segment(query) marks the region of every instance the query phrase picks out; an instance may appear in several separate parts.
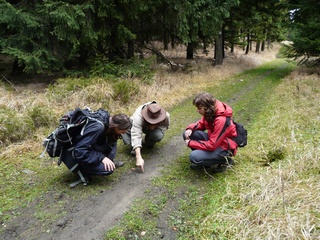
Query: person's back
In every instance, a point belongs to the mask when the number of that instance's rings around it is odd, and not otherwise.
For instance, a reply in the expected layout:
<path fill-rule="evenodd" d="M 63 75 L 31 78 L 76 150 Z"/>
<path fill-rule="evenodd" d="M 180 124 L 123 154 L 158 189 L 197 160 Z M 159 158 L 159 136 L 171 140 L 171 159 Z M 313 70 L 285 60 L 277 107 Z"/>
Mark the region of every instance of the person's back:
<path fill-rule="evenodd" d="M 114 162 L 117 149 L 117 141 L 120 135 L 128 131 L 131 127 L 130 119 L 125 114 L 118 114 L 111 117 L 109 114 L 104 116 L 106 121 L 103 122 L 90 119 L 83 130 L 82 133 L 74 137 L 73 142 L 74 142 L 72 147 L 64 150 L 61 156 L 61 161 L 73 172 L 77 174 L 79 170 L 83 176 L 87 178 L 93 175 L 107 175 L 112 174 L 115 168 L 124 164 L 120 162 Z"/>

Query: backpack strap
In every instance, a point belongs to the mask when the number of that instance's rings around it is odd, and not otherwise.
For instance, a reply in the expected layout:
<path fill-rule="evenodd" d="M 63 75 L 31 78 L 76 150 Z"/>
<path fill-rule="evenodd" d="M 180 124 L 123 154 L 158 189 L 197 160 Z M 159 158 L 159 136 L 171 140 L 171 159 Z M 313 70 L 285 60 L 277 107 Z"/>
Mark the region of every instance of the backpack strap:
<path fill-rule="evenodd" d="M 229 126 L 230 126 L 231 122 L 230 119 L 231 121 L 231 117 L 226 117 L 226 121 L 224 126 L 217 140 L 217 143 L 221 138 L 221 142 L 225 136 L 227 132 L 228 131 L 226 131 Z M 228 139 L 226 139 L 228 144 L 228 151 L 232 150 L 230 148 L 230 144 Z"/>
<path fill-rule="evenodd" d="M 45 139 L 43 143 L 43 144 L 45 147 L 43 151 L 40 155 L 40 158 L 43 158 L 44 157 L 47 150 L 48 145 L 49 141 L 48 139 Z"/>
<path fill-rule="evenodd" d="M 86 122 L 82 128 L 80 132 L 81 135 L 83 136 L 85 130 L 90 120 L 92 120 L 98 122 L 105 128 L 105 125 L 107 125 L 98 119 L 91 116 L 89 111 L 91 110 L 87 108 L 83 110 L 77 109 L 79 111 L 86 117 Z M 110 115 L 106 116 L 107 117 Z"/>
<path fill-rule="evenodd" d="M 223 136 L 226 132 L 227 127 L 231 126 L 230 125 L 230 117 L 226 117 L 226 121 L 222 130 L 220 133 L 219 137 L 218 138 L 218 139 Z"/>

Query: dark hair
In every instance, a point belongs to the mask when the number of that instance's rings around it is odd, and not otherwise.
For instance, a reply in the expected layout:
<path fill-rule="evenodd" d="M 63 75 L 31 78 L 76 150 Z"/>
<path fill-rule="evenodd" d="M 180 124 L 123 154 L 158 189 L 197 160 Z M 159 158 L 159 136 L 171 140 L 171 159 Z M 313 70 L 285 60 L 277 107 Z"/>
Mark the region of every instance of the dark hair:
<path fill-rule="evenodd" d="M 110 121 L 109 122 L 109 126 L 107 129 L 106 135 L 107 135 L 110 140 L 115 142 L 122 137 L 120 136 L 122 135 L 116 134 L 115 128 L 117 128 L 119 130 L 129 130 L 131 127 L 131 122 L 128 116 L 124 114 L 117 114 L 113 116 L 112 116 Z"/>
<path fill-rule="evenodd" d="M 128 116 L 124 114 L 117 114 L 113 116 L 112 115 L 111 121 L 109 127 L 110 128 L 118 128 L 120 130 L 127 130 L 131 128 L 131 122 Z"/>
<path fill-rule="evenodd" d="M 215 117 L 216 108 L 215 110 L 216 99 L 210 93 L 206 92 L 202 92 L 198 94 L 197 94 L 193 100 L 193 105 L 195 105 L 197 107 L 204 107 L 205 112 L 204 117 L 208 122 L 213 122 L 213 121 Z"/>

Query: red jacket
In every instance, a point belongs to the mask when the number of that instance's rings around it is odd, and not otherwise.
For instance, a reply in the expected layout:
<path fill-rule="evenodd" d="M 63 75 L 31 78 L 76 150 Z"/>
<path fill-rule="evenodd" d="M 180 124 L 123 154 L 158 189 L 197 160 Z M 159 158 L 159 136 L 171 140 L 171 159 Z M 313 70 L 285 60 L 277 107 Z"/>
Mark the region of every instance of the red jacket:
<path fill-rule="evenodd" d="M 190 148 L 198 150 L 213 151 L 220 147 L 225 150 L 231 149 L 234 155 L 236 154 L 237 144 L 230 139 L 237 136 L 236 128 L 231 119 L 232 115 L 232 108 L 226 104 L 220 101 L 216 100 L 216 116 L 213 123 L 207 122 L 203 116 L 198 122 L 190 124 L 186 129 L 190 129 L 193 131 L 200 130 L 204 131 L 207 130 L 209 139 L 207 141 L 203 140 L 190 140 L 188 145 Z M 223 131 L 224 126 L 227 120 L 227 116 L 230 118 L 230 125 Z M 218 137 L 221 135 L 220 139 Z"/>

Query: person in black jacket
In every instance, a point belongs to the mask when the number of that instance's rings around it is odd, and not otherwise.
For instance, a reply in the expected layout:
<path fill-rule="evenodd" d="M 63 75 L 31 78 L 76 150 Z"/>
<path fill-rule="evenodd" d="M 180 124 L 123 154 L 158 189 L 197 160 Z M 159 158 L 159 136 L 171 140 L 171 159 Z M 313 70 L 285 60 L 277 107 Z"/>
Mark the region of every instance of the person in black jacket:
<path fill-rule="evenodd" d="M 70 149 L 63 150 L 60 159 L 72 172 L 80 174 L 79 170 L 84 177 L 88 177 L 94 175 L 107 175 L 112 174 L 115 169 L 124 165 L 124 162 L 113 162 L 116 155 L 117 147 L 117 141 L 121 135 L 128 131 L 131 127 L 130 118 L 124 114 L 118 114 L 111 117 L 107 111 L 104 118 L 104 124 L 100 121 L 96 121 L 91 119 L 85 127 L 82 135 L 80 134 L 73 138 L 74 146 Z"/>

